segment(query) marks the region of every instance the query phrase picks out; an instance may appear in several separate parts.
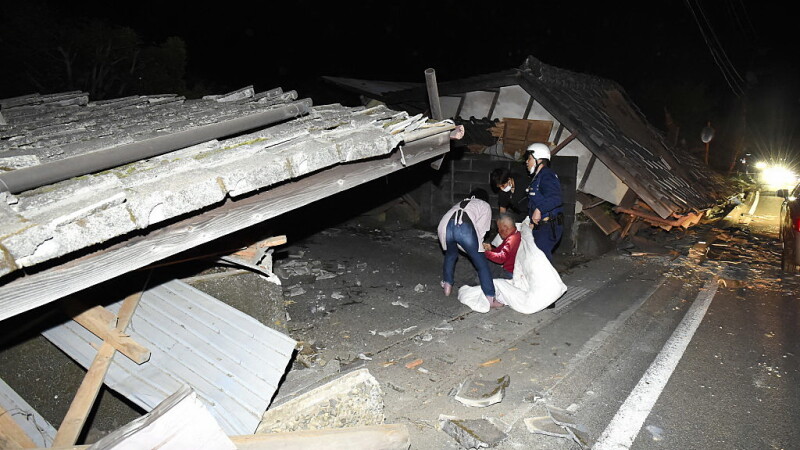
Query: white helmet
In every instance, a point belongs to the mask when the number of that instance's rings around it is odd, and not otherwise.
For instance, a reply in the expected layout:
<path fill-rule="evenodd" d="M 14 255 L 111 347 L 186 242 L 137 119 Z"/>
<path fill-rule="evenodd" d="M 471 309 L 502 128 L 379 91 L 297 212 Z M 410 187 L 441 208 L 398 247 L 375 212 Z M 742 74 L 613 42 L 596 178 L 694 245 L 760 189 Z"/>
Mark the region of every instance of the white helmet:
<path fill-rule="evenodd" d="M 550 148 L 546 144 L 542 143 L 534 143 L 529 145 L 527 149 L 528 152 L 532 152 L 534 159 L 550 159 L 551 157 Z"/>

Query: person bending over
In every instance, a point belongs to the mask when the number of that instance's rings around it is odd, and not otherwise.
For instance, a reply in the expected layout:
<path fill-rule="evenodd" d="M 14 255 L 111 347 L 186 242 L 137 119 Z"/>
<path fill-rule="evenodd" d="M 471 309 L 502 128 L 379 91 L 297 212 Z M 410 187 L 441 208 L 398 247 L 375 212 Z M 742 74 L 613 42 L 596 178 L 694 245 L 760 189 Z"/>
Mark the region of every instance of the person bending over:
<path fill-rule="evenodd" d="M 489 230 L 491 222 L 491 208 L 488 202 L 488 193 L 482 189 L 474 189 L 467 198 L 451 207 L 441 219 L 437 230 L 440 243 L 445 253 L 444 257 L 442 287 L 446 296 L 450 295 L 454 282 L 454 272 L 460 249 L 465 252 L 476 268 L 480 282 L 481 288 L 489 303 L 494 307 L 503 306 L 495 298 L 495 289 L 487 259 L 481 254 L 485 251 L 482 244 L 485 233 Z"/>

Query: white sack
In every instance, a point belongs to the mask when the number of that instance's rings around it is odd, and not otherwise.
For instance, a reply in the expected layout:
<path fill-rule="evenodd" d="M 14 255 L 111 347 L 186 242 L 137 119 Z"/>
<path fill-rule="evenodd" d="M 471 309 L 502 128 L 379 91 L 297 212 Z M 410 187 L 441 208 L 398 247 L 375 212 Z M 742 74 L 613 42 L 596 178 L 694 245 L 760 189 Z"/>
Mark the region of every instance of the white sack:
<path fill-rule="evenodd" d="M 557 272 L 545 255 L 535 244 L 529 225 L 528 218 L 526 221 L 517 225 L 522 237 L 519 250 L 516 256 L 515 266 L 512 280 L 500 279 L 494 279 L 497 300 L 509 306 L 516 311 L 525 314 L 530 314 L 540 311 L 550 305 L 565 293 L 567 288 Z M 462 286 L 458 292 L 458 300 L 475 311 L 484 313 L 490 310 L 489 303 L 479 286 Z"/>

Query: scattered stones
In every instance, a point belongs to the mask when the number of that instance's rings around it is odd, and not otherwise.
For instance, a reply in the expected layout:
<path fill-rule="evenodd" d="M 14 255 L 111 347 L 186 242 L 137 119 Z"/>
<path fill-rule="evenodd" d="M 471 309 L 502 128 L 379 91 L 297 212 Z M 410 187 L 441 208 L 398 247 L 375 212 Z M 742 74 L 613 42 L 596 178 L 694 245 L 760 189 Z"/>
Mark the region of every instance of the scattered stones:
<path fill-rule="evenodd" d="M 448 364 L 453 364 L 456 362 L 456 358 L 452 355 L 448 354 L 442 354 L 440 355 L 436 355 L 436 357 L 435 358 L 439 360 Z"/>
<path fill-rule="evenodd" d="M 399 301 L 395 301 L 391 303 L 394 306 L 401 306 L 404 308 L 409 308 L 409 304 L 405 302 Z"/>
<path fill-rule="evenodd" d="M 304 294 L 306 292 L 304 288 L 298 286 L 294 286 L 287 289 L 289 290 L 284 294 L 291 297 L 292 297 Z"/>
<path fill-rule="evenodd" d="M 439 325 L 434 327 L 433 329 L 439 331 L 453 331 L 453 326 L 445 320 Z"/>
<path fill-rule="evenodd" d="M 386 382 L 386 385 L 390 388 L 398 392 L 403 393 L 407 390 L 406 389 L 391 382 Z"/>
<path fill-rule="evenodd" d="M 538 416 L 540 417 L 526 418 L 525 417 L 524 422 L 529 432 L 537 434 L 541 434 L 549 436 L 570 439 L 572 438 L 568 431 L 554 422 L 549 416 Z"/>
<path fill-rule="evenodd" d="M 345 297 L 340 291 L 335 291 L 331 294 L 331 298 L 338 300 L 346 298 Z"/>
<path fill-rule="evenodd" d="M 426 288 L 425 285 L 421 284 L 417 284 L 414 288 L 414 291 L 418 293 L 422 293 L 425 292 Z"/>
<path fill-rule="evenodd" d="M 495 446 L 507 438 L 507 435 L 486 419 L 469 420 L 449 419 L 445 419 L 442 424 L 442 430 L 453 438 L 462 446 L 469 449 L 486 448 Z"/>
<path fill-rule="evenodd" d="M 542 416 L 524 419 L 524 422 L 529 432 L 539 434 L 562 438 L 566 438 L 570 439 L 576 443 L 582 448 L 591 448 L 592 442 L 587 429 L 583 426 L 577 423 L 567 410 L 556 408 L 551 406 L 547 406 L 548 416 Z"/>
<path fill-rule="evenodd" d="M 486 379 L 470 378 L 461 384 L 455 397 L 455 399 L 467 406 L 478 407 L 484 407 L 501 402 L 505 393 L 505 388 L 509 386 L 510 382 L 510 378 L 507 374 L 502 377 L 495 379 Z"/>
<path fill-rule="evenodd" d="M 663 440 L 663 434 L 664 430 L 661 428 L 657 426 L 653 425 L 648 425 L 644 428 L 651 434 L 653 441 L 659 441 Z"/>
<path fill-rule="evenodd" d="M 384 337 L 388 337 L 400 334 L 402 333 L 402 330 L 400 329 L 396 329 L 398 330 L 394 330 L 388 331 L 380 332 L 377 334 Z"/>

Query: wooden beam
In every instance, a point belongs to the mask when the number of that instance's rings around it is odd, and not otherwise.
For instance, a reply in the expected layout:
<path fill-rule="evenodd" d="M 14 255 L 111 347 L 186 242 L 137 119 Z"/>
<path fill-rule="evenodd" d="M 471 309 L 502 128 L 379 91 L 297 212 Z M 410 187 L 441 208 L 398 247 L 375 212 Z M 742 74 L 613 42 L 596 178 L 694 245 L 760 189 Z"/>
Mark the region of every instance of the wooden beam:
<path fill-rule="evenodd" d="M 580 191 L 576 193 L 576 198 L 581 204 L 583 208 L 582 212 L 596 223 L 596 224 L 607 236 L 623 227 L 607 213 L 600 205 L 604 201 L 601 199 L 594 200 L 588 195 Z"/>
<path fill-rule="evenodd" d="M 21 427 L 13 420 L 12 413 L 0 406 L 0 448 L 5 449 L 30 448 L 37 448 L 37 446 Z"/>
<path fill-rule="evenodd" d="M 593 153 L 582 176 L 577 188 L 578 190 L 583 191 L 586 183 L 590 175 L 597 158 Z"/>
<path fill-rule="evenodd" d="M 60 426 L 53 442 L 53 447 L 75 444 L 80 434 L 95 401 L 116 350 L 110 343 L 104 343 L 99 350 L 94 360 L 88 370 Z M 117 331 L 124 332 L 130 322 L 143 293 L 144 289 L 126 297 L 121 306 L 118 316 Z M 149 280 L 152 272 L 150 272 L 145 283 L 145 288 Z"/>
<path fill-rule="evenodd" d="M 118 322 L 117 316 L 103 307 L 98 305 L 93 307 L 73 316 L 73 320 L 91 332 L 118 351 L 138 364 L 142 364 L 150 359 L 151 354 L 150 350 L 143 346 L 117 328 Z"/>
<path fill-rule="evenodd" d="M 494 96 L 488 112 L 486 117 L 490 119 L 491 119 L 493 113 L 498 101 L 500 93 L 500 89 L 497 89 Z"/>
<path fill-rule="evenodd" d="M 281 235 L 265 239 L 238 251 L 232 254 L 235 256 L 244 258 L 253 263 L 257 263 L 256 259 L 262 257 L 266 248 L 282 245 L 287 243 L 287 239 L 285 235 Z"/>
<path fill-rule="evenodd" d="M 143 233 L 75 259 L 37 271 L 35 266 L 27 271 L 28 275 L 16 278 L 0 287 L 0 320 L 13 316 L 190 249 L 218 238 L 257 224 L 316 201 L 403 169 L 399 153 L 396 149 L 388 156 L 338 165 L 252 195 L 236 199 L 229 199 L 219 206 L 204 213 Z M 447 153 L 450 148 L 449 131 L 406 143 L 403 148 L 407 167 Z"/>
<path fill-rule="evenodd" d="M 409 431 L 405 425 L 397 424 L 387 424 L 344 428 L 247 435 L 229 437 L 238 450 L 302 450 L 318 448 L 329 450 L 375 449 L 390 450 L 408 450 L 411 444 Z M 50 450 L 69 450 L 88 449 L 89 445 L 72 446 L 54 447 Z"/>
<path fill-rule="evenodd" d="M 562 134 L 564 129 L 565 129 L 564 125 L 561 123 L 559 123 L 559 127 L 558 128 L 555 136 L 553 142 L 556 145 L 558 145 Z"/>
<path fill-rule="evenodd" d="M 528 119 L 529 117 L 530 111 L 531 111 L 535 100 L 534 100 L 533 96 L 529 96 L 529 99 L 527 103 L 526 108 L 523 114 L 522 118 L 524 119 Z"/>
<path fill-rule="evenodd" d="M 554 156 L 562 149 L 575 139 L 577 138 L 578 134 L 577 132 L 574 132 L 562 142 L 557 145 L 556 146 L 556 147 L 551 150 L 551 157 Z"/>

